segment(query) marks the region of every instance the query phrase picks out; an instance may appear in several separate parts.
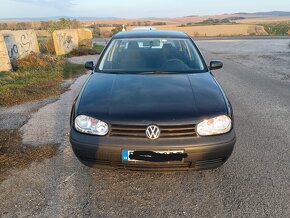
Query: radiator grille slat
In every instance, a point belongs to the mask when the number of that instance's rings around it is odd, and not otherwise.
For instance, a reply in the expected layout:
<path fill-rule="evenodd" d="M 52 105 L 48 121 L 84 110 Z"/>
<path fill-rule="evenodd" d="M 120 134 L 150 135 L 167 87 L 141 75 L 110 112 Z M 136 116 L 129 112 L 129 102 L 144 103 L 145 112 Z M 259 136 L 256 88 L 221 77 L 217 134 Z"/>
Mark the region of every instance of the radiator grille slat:
<path fill-rule="evenodd" d="M 164 126 L 160 125 L 162 126 L 159 126 L 160 130 L 160 138 L 173 138 L 190 137 L 194 137 L 196 136 L 195 125 L 177 125 L 167 126 L 169 125 Z M 144 126 L 136 125 L 137 126 L 131 125 L 112 125 L 111 128 L 110 132 L 110 136 L 121 137 L 143 138 L 147 138 L 145 133 L 148 126 Z"/>

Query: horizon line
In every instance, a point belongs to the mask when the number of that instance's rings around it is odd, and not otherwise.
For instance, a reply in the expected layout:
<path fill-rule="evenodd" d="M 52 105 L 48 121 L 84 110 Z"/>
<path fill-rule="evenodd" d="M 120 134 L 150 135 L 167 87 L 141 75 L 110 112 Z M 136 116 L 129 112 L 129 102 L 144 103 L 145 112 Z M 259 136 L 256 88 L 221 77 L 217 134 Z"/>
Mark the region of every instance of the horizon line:
<path fill-rule="evenodd" d="M 130 18 L 126 17 L 103 16 L 102 17 L 88 16 L 74 16 L 64 15 L 50 16 L 38 17 L 40 16 L 22 17 L 0 17 L 0 20 L 26 20 L 33 19 L 42 21 L 40 20 L 44 19 L 45 20 L 50 19 L 69 18 L 74 19 L 81 18 L 85 18 L 99 20 L 104 20 L 109 19 L 107 20 L 119 19 L 123 19 L 127 20 L 134 19 L 160 19 L 160 18 L 164 19 L 168 18 L 170 19 L 174 18 L 191 17 L 197 17 L 216 16 L 242 14 L 247 14 L 268 13 L 280 12 L 285 13 L 290 13 L 290 11 L 283 11 L 275 10 L 273 11 L 267 11 L 247 12 L 234 12 L 228 13 L 214 14 L 194 15 L 186 15 L 174 17 L 175 16 L 169 17 L 171 16 L 159 17 L 134 17 Z"/>

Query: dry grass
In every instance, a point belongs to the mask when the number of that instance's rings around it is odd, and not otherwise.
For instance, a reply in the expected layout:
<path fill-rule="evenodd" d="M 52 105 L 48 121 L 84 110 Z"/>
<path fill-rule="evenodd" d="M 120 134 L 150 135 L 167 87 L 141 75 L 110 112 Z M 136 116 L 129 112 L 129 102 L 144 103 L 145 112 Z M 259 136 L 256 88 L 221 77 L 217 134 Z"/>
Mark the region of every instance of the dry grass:
<path fill-rule="evenodd" d="M 66 78 L 72 78 L 81 74 L 85 73 L 86 71 L 82 65 L 67 63 L 64 59 L 53 56 L 44 55 L 38 56 L 35 54 L 33 54 L 28 57 L 20 60 L 16 63 L 20 69 L 15 72 L 0 72 L 0 106 L 9 106 L 26 102 L 30 101 L 43 99 L 52 96 L 58 95 L 64 90 L 60 87 L 60 83 Z"/>
<path fill-rule="evenodd" d="M 102 45 L 98 45 L 94 44 L 92 48 L 88 49 L 89 48 L 83 48 L 81 47 L 77 49 L 72 50 L 71 52 L 65 55 L 65 57 L 81 56 L 88 55 L 94 55 L 101 54 L 101 53 L 104 48 L 104 46 Z"/>
<path fill-rule="evenodd" d="M 168 18 L 163 18 L 143 19 L 126 19 L 106 20 L 83 20 L 79 22 L 84 25 L 103 24 L 113 25 L 114 24 L 124 24 L 126 25 L 131 23 L 141 21 L 139 22 L 150 21 L 151 23 L 158 22 L 165 22 L 169 24 L 170 25 L 179 25 L 184 23 L 195 22 L 200 22 L 210 18 L 217 19 L 222 19 L 232 16 L 230 15 L 214 15 L 210 16 L 188 16 L 184 17 Z"/>
<path fill-rule="evenodd" d="M 38 39 L 39 47 L 41 54 L 51 55 L 55 55 L 55 49 L 52 37 L 39 37 Z"/>
<path fill-rule="evenodd" d="M 3 93 L 0 93 L 0 106 L 11 106 L 31 101 L 34 101 L 44 99 L 49 97 L 58 95 L 62 93 L 62 88 L 58 85 L 60 81 L 48 80 L 46 82 L 42 82 L 37 85 L 33 84 L 23 85 L 13 85 L 13 89 L 10 89 L 10 87 L 6 87 L 0 90 Z"/>
<path fill-rule="evenodd" d="M 51 38 L 52 36 L 52 34 L 47 30 L 35 30 L 35 32 L 38 38 Z"/>

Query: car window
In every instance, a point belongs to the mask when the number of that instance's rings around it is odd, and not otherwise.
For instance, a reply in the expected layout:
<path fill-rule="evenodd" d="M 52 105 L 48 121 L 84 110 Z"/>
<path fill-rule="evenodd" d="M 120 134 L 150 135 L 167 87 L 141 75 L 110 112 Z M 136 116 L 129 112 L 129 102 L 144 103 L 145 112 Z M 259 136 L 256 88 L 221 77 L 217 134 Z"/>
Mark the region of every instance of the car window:
<path fill-rule="evenodd" d="M 191 41 L 192 40 L 186 39 L 139 38 L 137 39 L 113 39 L 99 63 L 98 70 L 104 72 L 156 72 L 200 72 L 205 70 L 205 67 L 199 54 L 196 48 Z"/>

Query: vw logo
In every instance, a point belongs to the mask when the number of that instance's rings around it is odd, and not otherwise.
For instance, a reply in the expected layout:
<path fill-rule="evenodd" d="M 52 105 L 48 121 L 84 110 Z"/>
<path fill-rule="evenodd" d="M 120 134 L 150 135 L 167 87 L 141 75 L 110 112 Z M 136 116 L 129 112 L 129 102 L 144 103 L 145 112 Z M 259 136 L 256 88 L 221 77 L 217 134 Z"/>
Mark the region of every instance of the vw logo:
<path fill-rule="evenodd" d="M 146 135 L 149 139 L 154 140 L 159 138 L 160 134 L 160 129 L 155 125 L 151 125 L 147 127 L 146 131 Z"/>

